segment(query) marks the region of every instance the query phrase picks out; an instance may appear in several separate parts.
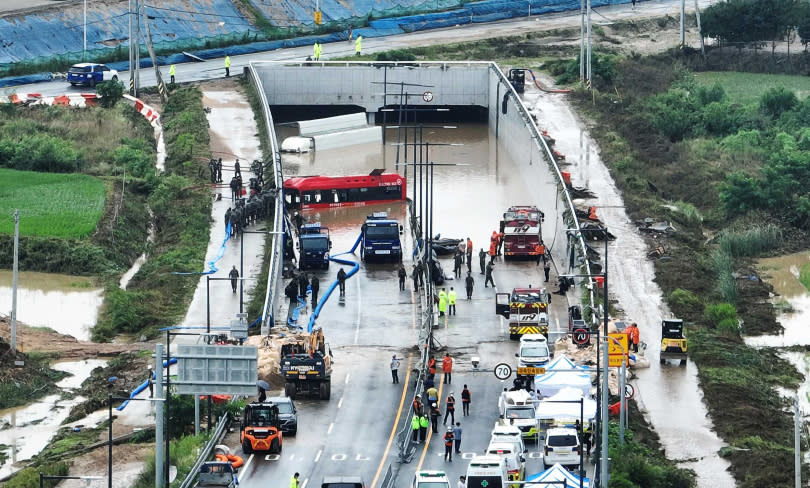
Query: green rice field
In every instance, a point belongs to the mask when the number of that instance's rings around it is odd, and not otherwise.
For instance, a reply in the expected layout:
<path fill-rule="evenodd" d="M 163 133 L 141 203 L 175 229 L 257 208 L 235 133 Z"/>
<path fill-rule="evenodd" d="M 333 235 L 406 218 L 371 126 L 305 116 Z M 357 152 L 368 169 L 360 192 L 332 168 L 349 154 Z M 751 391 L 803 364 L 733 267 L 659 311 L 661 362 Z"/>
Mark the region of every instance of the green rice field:
<path fill-rule="evenodd" d="M 710 86 L 719 82 L 724 89 L 730 101 L 743 104 L 756 104 L 763 93 L 772 88 L 783 87 L 794 92 L 800 100 L 810 95 L 810 79 L 806 76 L 795 75 L 748 73 L 739 72 L 698 72 L 693 75 L 701 85 Z"/>
<path fill-rule="evenodd" d="M 17 208 L 20 212 L 20 236 L 32 236 L 66 238 L 82 238 L 95 230 L 104 208 L 105 194 L 104 182 L 88 175 L 45 173 L 0 169 L 0 234 L 13 234 L 14 228 L 13 212 Z"/>

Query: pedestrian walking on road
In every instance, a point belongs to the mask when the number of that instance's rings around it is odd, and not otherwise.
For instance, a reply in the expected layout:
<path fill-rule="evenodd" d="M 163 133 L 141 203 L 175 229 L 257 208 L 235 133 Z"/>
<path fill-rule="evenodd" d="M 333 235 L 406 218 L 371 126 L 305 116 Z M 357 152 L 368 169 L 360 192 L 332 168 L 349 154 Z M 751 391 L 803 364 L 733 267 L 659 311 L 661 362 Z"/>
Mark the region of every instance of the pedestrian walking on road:
<path fill-rule="evenodd" d="M 291 479 L 290 484 L 290 488 L 299 488 L 299 479 L 300 473 L 296 472 Z"/>
<path fill-rule="evenodd" d="M 230 69 L 231 61 L 229 55 L 226 55 L 224 62 L 226 77 L 230 77 Z"/>
<path fill-rule="evenodd" d="M 412 271 L 413 287 L 413 288 L 416 293 L 419 289 L 419 285 L 420 275 L 418 271 L 418 265 L 419 264 L 415 265 Z"/>
<path fill-rule="evenodd" d="M 362 35 L 358 35 L 358 36 L 355 42 L 355 46 L 356 56 L 360 56 L 361 55 L 362 47 Z"/>
<path fill-rule="evenodd" d="M 419 444 L 420 421 L 420 417 L 415 413 L 412 418 L 412 422 L 411 426 L 412 428 L 412 441 L 417 444 Z"/>
<path fill-rule="evenodd" d="M 322 51 L 322 47 L 320 43 L 321 42 L 316 41 L 313 47 L 313 57 L 315 61 L 319 61 Z"/>
<path fill-rule="evenodd" d="M 234 176 L 238 178 L 242 177 L 241 176 L 241 173 L 239 160 L 238 157 L 235 161 L 234 168 Z"/>
<path fill-rule="evenodd" d="M 215 184 L 216 180 L 216 171 L 215 160 L 211 159 L 209 163 L 210 182 Z"/>
<path fill-rule="evenodd" d="M 448 314 L 455 316 L 456 314 L 456 309 L 457 293 L 455 292 L 453 286 L 448 293 Z"/>
<path fill-rule="evenodd" d="M 454 256 L 454 276 L 459 279 L 461 275 L 461 270 L 463 262 L 462 254 L 458 249 Z"/>
<path fill-rule="evenodd" d="M 173 64 L 171 64 L 169 69 L 170 81 L 171 84 L 175 84 L 176 66 Z"/>
<path fill-rule="evenodd" d="M 428 402 L 430 405 L 437 404 L 438 402 L 438 390 L 434 387 L 436 386 L 431 386 L 425 390 L 425 392 L 427 396 Z"/>
<path fill-rule="evenodd" d="M 443 424 L 446 425 L 448 416 L 450 416 L 451 420 L 450 425 L 451 427 L 455 422 L 454 415 L 455 409 L 455 405 L 456 401 L 454 397 L 454 392 L 451 391 L 446 400 L 445 415 L 443 420 Z"/>
<path fill-rule="evenodd" d="M 463 410 L 463 416 L 469 416 L 469 408 L 471 401 L 471 393 L 468 388 L 467 384 L 464 384 L 463 389 L 461 393 L 462 406 Z"/>
<path fill-rule="evenodd" d="M 307 287 L 309 286 L 309 282 L 305 273 L 300 273 L 298 277 L 299 294 L 305 302 L 307 298 Z"/>
<path fill-rule="evenodd" d="M 457 488 L 467 488 L 466 478 L 467 477 L 462 475 L 462 476 L 459 477 L 459 480 L 457 484 Z"/>
<path fill-rule="evenodd" d="M 496 234 L 497 240 L 497 247 L 496 251 L 499 256 L 502 254 L 502 248 L 504 237 L 504 232 L 500 232 Z"/>
<path fill-rule="evenodd" d="M 473 251 L 473 244 L 470 238 L 468 237 L 467 236 L 466 245 L 466 263 L 468 268 L 468 272 L 471 272 L 471 262 Z"/>
<path fill-rule="evenodd" d="M 419 419 L 420 433 L 420 442 L 425 442 L 427 437 L 427 430 L 430 423 L 427 414 L 421 414 Z"/>
<path fill-rule="evenodd" d="M 497 233 L 493 231 L 493 237 L 492 235 L 489 251 L 490 261 L 488 262 L 493 263 L 494 259 L 497 254 Z"/>
<path fill-rule="evenodd" d="M 237 285 L 239 277 L 240 276 L 238 270 L 237 271 L 235 264 L 232 269 L 229 273 L 229 276 L 233 292 L 235 294 L 237 290 Z"/>
<path fill-rule="evenodd" d="M 318 302 L 319 290 L 319 280 L 317 276 L 311 275 L 310 283 L 310 287 L 312 295 L 312 304 L 313 310 L 317 306 Z"/>
<path fill-rule="evenodd" d="M 401 265 L 398 271 L 399 285 L 399 290 L 404 292 L 405 288 L 405 283 L 407 275 L 405 268 Z"/>
<path fill-rule="evenodd" d="M 222 175 L 222 158 L 218 158 L 218 160 L 216 164 L 217 176 L 216 182 L 218 183 L 222 183 L 223 182 Z"/>
<path fill-rule="evenodd" d="M 492 277 L 493 263 L 489 262 L 486 267 L 485 289 L 489 285 L 487 284 L 491 283 L 494 289 L 495 285 L 495 284 Z"/>
<path fill-rule="evenodd" d="M 337 278 L 339 286 L 340 294 L 341 297 L 345 297 L 345 283 L 347 276 L 345 271 L 342 267 L 338 272 L 337 274 Z"/>
<path fill-rule="evenodd" d="M 466 278 L 466 286 L 467 300 L 471 300 L 474 286 L 474 280 L 469 271 Z"/>
<path fill-rule="evenodd" d="M 148 367 L 148 386 L 150 394 L 149 398 L 153 398 L 154 394 L 154 380 L 152 368 L 153 368 L 151 364 Z"/>
<path fill-rule="evenodd" d="M 548 282 L 551 268 L 550 262 L 546 261 L 544 264 L 544 268 L 545 282 Z"/>
<path fill-rule="evenodd" d="M 462 438 L 462 430 L 460 422 L 457 422 L 453 432 L 454 433 L 455 447 L 455 452 L 460 455 L 460 446 Z"/>
<path fill-rule="evenodd" d="M 444 384 L 451 384 L 451 377 L 452 371 L 453 361 L 449 354 L 450 353 L 446 353 L 443 359 L 442 366 L 444 374 Z"/>
<path fill-rule="evenodd" d="M 480 274 L 484 274 L 485 270 L 486 258 L 487 254 L 482 247 L 479 253 Z"/>
<path fill-rule="evenodd" d="M 437 404 L 433 403 L 431 406 L 430 413 L 432 428 L 432 433 L 438 433 L 438 419 L 441 415 Z"/>
<path fill-rule="evenodd" d="M 436 361 L 434 356 L 431 356 L 428 362 L 428 367 L 429 375 L 433 377 L 436 373 Z"/>
<path fill-rule="evenodd" d="M 289 308 L 291 312 L 297 305 L 298 291 L 298 284 L 296 279 L 292 279 L 285 288 L 285 295 L 290 299 Z"/>
<path fill-rule="evenodd" d="M 232 200 L 235 202 L 238 198 L 238 190 L 239 188 L 237 179 L 234 176 L 230 181 L 229 186 L 231 190 L 232 196 Z"/>
<path fill-rule="evenodd" d="M 451 426 L 447 428 L 447 432 L 444 434 L 443 438 L 445 442 L 445 454 L 444 458 L 445 462 L 452 462 L 452 457 L 454 440 L 453 427 Z"/>
<path fill-rule="evenodd" d="M 399 383 L 398 373 L 398 369 L 400 366 L 400 361 L 394 353 L 390 365 L 392 378 L 394 385 Z"/>
<path fill-rule="evenodd" d="M 536 245 L 534 250 L 536 254 L 536 265 L 539 266 L 541 260 L 546 261 L 546 249 L 544 244 L 542 240 Z"/>
<path fill-rule="evenodd" d="M 640 332 L 636 323 L 632 322 L 626 329 L 626 332 L 628 336 L 628 341 L 629 347 L 632 351 L 637 353 L 640 340 Z"/>
<path fill-rule="evenodd" d="M 266 390 L 262 387 L 258 385 L 258 395 L 257 399 L 259 403 L 264 403 L 267 397 L 266 394 Z"/>

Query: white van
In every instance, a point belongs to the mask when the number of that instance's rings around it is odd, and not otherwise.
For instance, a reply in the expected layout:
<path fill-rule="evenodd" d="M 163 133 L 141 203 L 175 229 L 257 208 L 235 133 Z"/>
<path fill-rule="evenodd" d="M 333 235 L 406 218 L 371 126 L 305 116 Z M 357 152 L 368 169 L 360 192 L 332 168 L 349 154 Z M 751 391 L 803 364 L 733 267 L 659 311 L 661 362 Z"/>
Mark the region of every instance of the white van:
<path fill-rule="evenodd" d="M 526 390 L 517 390 L 515 391 L 506 391 L 502 393 L 499 399 L 499 412 L 504 424 L 512 425 L 518 428 L 521 432 L 523 438 L 530 439 L 537 439 L 539 434 L 538 427 L 538 423 L 535 417 L 535 407 L 531 396 Z"/>
<path fill-rule="evenodd" d="M 507 476 L 510 481 L 523 481 L 525 477 L 525 459 L 522 454 L 515 449 L 513 443 L 509 443 L 491 442 L 486 451 L 486 454 L 500 457 L 503 459 L 507 469 Z"/>
<path fill-rule="evenodd" d="M 519 348 L 519 352 L 515 354 L 518 359 L 518 374 L 521 374 L 521 368 L 542 368 L 550 362 L 551 356 L 547 338 L 542 334 L 524 334 L 521 338 Z M 539 374 L 536 370 L 524 374 L 530 375 Z"/>
<path fill-rule="evenodd" d="M 514 444 L 516 451 L 524 454 L 527 450 L 520 429 L 512 425 L 504 425 L 500 423 L 496 423 L 494 428 L 491 433 L 490 443 L 497 442 L 505 442 Z"/>
<path fill-rule="evenodd" d="M 475 456 L 470 462 L 467 471 L 466 488 L 505 488 L 507 481 L 507 470 L 504 461 L 501 457 L 489 455 Z"/>

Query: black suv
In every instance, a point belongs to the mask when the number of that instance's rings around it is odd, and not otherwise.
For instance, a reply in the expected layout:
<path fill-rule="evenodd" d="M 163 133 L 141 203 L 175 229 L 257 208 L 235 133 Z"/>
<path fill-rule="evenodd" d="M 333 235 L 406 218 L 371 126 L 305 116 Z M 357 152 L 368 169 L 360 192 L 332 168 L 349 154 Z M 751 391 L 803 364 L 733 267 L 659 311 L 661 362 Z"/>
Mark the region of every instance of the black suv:
<path fill-rule="evenodd" d="M 297 410 L 292 399 L 288 397 L 269 397 L 266 401 L 274 403 L 278 406 L 278 415 L 281 429 L 283 434 L 296 435 L 297 431 Z"/>

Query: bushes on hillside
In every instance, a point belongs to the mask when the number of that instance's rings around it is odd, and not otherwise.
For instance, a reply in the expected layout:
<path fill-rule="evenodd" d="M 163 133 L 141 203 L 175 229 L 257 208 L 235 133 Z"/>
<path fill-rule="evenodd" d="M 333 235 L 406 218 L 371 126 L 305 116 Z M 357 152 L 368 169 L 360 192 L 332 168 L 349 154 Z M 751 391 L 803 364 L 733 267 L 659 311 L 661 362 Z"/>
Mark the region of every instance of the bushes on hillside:
<path fill-rule="evenodd" d="M 62 173 L 73 172 L 80 169 L 80 160 L 79 153 L 74 150 L 70 141 L 44 134 L 35 134 L 24 136 L 20 139 L 0 139 L 0 166 L 20 170 Z"/>

